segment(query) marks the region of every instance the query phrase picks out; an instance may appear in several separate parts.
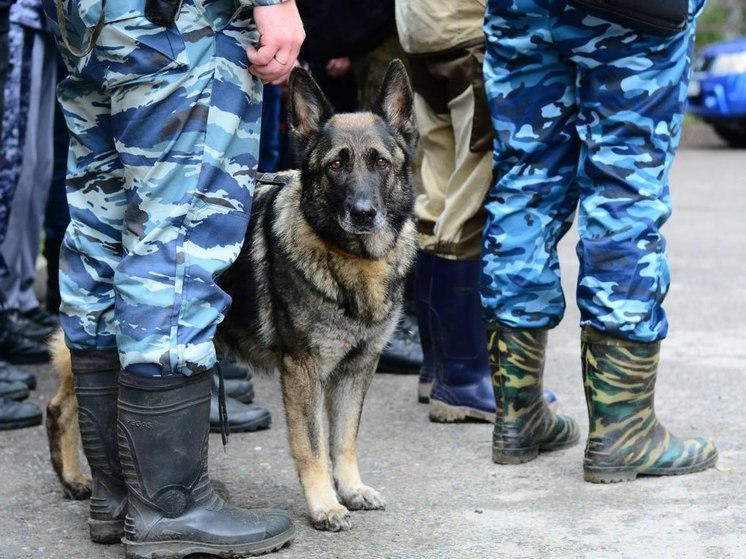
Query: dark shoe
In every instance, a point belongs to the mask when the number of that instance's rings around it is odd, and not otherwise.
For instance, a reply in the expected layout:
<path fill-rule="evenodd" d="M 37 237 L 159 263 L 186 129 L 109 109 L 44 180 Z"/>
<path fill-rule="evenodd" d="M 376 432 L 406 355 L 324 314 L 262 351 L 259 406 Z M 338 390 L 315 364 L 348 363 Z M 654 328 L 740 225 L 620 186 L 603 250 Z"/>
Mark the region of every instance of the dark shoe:
<path fill-rule="evenodd" d="M 11 430 L 40 425 L 42 421 L 42 413 L 40 409 L 36 404 L 30 403 L 23 403 L 0 397 L 0 430 Z"/>
<path fill-rule="evenodd" d="M 5 329 L 5 325 L 0 317 L 0 357 L 7 362 L 14 364 L 40 364 L 49 362 L 51 358 L 48 349 L 45 344 L 25 337 L 18 333 Z"/>
<path fill-rule="evenodd" d="M 27 385 L 20 381 L 0 381 L 0 398 L 18 401 L 25 400 L 29 395 L 29 389 Z"/>
<path fill-rule="evenodd" d="M 239 364 L 235 360 L 225 357 L 218 356 L 218 359 L 222 373 L 224 379 L 229 380 L 229 379 L 246 380 L 251 380 L 253 373 L 250 367 Z"/>
<path fill-rule="evenodd" d="M 0 382 L 5 382 L 18 381 L 22 382 L 30 389 L 36 388 L 37 382 L 35 375 L 22 370 L 0 359 Z"/>
<path fill-rule="evenodd" d="M 40 306 L 38 306 L 26 311 L 20 313 L 20 316 L 25 319 L 29 320 L 38 325 L 48 328 L 56 328 L 59 324 L 58 318 L 48 312 Z"/>
<path fill-rule="evenodd" d="M 125 372 L 120 374 L 119 405 L 119 448 L 121 464 L 129 494 L 129 504 L 123 541 L 126 559 L 181 559 L 187 556 L 247 557 L 280 549 L 294 538 L 295 528 L 290 518 L 285 512 L 277 510 L 248 510 L 228 504 L 215 491 L 208 477 L 208 444 L 212 373 L 191 377 L 174 378 L 165 377 L 140 388 L 141 380 Z"/>
<path fill-rule="evenodd" d="M 112 352 L 104 369 L 90 371 L 92 367 L 100 366 L 104 363 L 95 357 L 90 359 L 91 352 L 77 356 L 73 352 L 73 360 L 75 388 L 78 404 L 78 418 L 83 449 L 91 471 L 92 483 L 88 523 L 91 540 L 98 543 L 119 543 L 124 534 L 124 525 L 127 506 L 127 492 L 120 464 L 117 439 L 117 410 L 119 362 L 116 352 Z M 95 353 L 106 358 L 104 351 Z"/>
<path fill-rule="evenodd" d="M 256 406 L 248 406 L 233 398 L 226 396 L 225 400 L 227 417 L 227 426 L 229 432 L 249 432 L 269 428 L 271 424 L 271 414 L 267 409 Z M 221 427 L 219 405 L 219 385 L 217 377 L 213 375 L 210 406 L 209 418 L 210 432 L 221 433 Z"/>
<path fill-rule="evenodd" d="M 470 420 L 495 422 L 495 400 L 487 357 L 486 331 L 482 318 L 482 307 L 478 288 L 480 265 L 479 260 L 451 260 L 434 255 L 432 271 L 433 284 L 430 303 L 432 347 L 434 351 L 435 373 L 430 393 L 429 414 L 431 421 L 449 423 Z"/>
<path fill-rule="evenodd" d="M 378 366 L 378 372 L 401 374 L 417 374 L 423 362 L 423 354 L 416 317 L 408 313 L 403 313 L 395 331 L 381 355 Z"/>
<path fill-rule="evenodd" d="M 26 318 L 17 310 L 11 310 L 0 313 L 0 323 L 7 332 L 15 334 L 22 337 L 40 342 L 44 342 L 54 331 L 56 327 L 50 326 L 44 326 L 36 323 L 31 320 Z"/>
<path fill-rule="evenodd" d="M 244 404 L 252 404 L 255 394 L 252 382 L 247 380 L 231 379 L 224 380 L 226 397 L 232 398 Z"/>

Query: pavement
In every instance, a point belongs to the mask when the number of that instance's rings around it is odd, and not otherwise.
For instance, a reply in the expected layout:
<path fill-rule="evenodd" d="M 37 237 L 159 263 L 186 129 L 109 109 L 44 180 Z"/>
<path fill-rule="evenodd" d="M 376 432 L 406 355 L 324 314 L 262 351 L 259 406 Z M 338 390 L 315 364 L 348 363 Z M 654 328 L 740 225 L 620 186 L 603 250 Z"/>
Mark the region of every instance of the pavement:
<path fill-rule="evenodd" d="M 311 528 L 288 448 L 277 377 L 256 378 L 257 402 L 271 409 L 274 424 L 268 431 L 231 435 L 224 450 L 218 434 L 211 437 L 210 476 L 225 483 L 235 505 L 285 508 L 297 523 L 295 542 L 272 556 L 282 559 L 406 559 L 567 558 L 736 559 L 746 557 L 746 454 L 744 447 L 746 379 L 743 369 L 746 358 L 746 185 L 744 152 L 729 150 L 705 128 L 686 129 L 684 143 L 672 173 L 674 213 L 666 228 L 673 281 L 666 305 L 672 328 L 663 346 L 656 402 L 657 415 L 675 434 L 713 436 L 721 454 L 717 468 L 693 475 L 665 478 L 644 477 L 628 484 L 596 485 L 582 481 L 583 443 L 567 450 L 541 454 L 537 460 L 518 466 L 498 466 L 491 462 L 491 426 L 477 423 L 444 425 L 429 422 L 426 405 L 416 403 L 416 375 L 376 374 L 366 401 L 359 438 L 360 465 L 364 481 L 378 489 L 388 501 L 386 511 L 353 512 L 353 530 L 342 533 L 322 533 Z M 87 502 L 65 500 L 50 466 L 44 427 L 0 433 L 0 559 L 104 559 L 124 557 L 120 545 L 102 546 L 89 542 L 86 524 Z M 550 334 L 545 385 L 557 393 L 562 412 L 573 416 L 587 433 L 587 419 L 580 372 L 578 314 L 574 306 L 575 234 L 571 232 L 560 247 L 568 308 L 564 322 Z M 57 386 L 50 366 L 34 366 L 40 384 L 29 399 L 44 407 Z"/>

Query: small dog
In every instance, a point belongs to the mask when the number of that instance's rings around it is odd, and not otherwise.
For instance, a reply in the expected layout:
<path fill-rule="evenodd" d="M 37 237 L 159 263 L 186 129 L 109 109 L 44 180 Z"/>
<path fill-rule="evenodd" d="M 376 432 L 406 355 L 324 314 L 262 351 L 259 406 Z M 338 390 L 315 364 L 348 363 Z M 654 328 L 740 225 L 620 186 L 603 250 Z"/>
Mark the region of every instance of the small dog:
<path fill-rule="evenodd" d="M 217 331 L 216 346 L 260 370 L 279 370 L 291 451 L 315 528 L 337 532 L 351 528 L 349 510 L 382 509 L 386 504 L 377 491 L 361 482 L 356 455 L 358 430 L 364 399 L 381 354 L 399 319 L 405 278 L 416 254 L 417 239 L 413 213 L 415 193 L 409 169 L 416 139 L 412 94 L 404 65 L 398 60 L 390 64 L 371 113 L 337 114 L 307 71 L 295 68 L 290 78 L 289 111 L 290 134 L 302 163 L 300 171 L 283 174 L 281 182 L 257 187 L 246 242 L 236 262 L 217 281 L 232 296 L 233 304 Z M 79 463 L 77 409 L 68 353 L 60 335 L 53 344 L 54 361 L 61 375 L 60 389 L 47 408 L 47 428 L 53 465 L 68 497 L 86 498 L 91 481 L 82 474 Z M 330 433 L 326 444 L 322 410 L 327 409 Z"/>

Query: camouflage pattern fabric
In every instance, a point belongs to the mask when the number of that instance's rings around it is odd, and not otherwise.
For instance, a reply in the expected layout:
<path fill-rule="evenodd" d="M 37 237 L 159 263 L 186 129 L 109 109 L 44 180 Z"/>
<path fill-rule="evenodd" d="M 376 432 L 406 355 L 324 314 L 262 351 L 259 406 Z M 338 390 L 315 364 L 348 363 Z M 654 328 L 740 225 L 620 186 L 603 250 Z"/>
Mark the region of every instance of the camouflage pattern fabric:
<path fill-rule="evenodd" d="M 576 298 L 581 311 L 581 324 L 623 338 L 649 342 L 666 337 L 668 323 L 662 305 L 670 282 L 665 240 L 659 230 L 671 214 L 668 175 L 678 145 L 686 99 L 694 35 L 694 20 L 705 0 L 690 0 L 690 24 L 687 30 L 670 38 L 643 35 L 586 14 L 557 0 L 492 0 L 488 4 L 484 27 L 488 42 L 484 71 L 495 131 L 494 168 L 497 180 L 486 201 L 489 222 L 483 241 L 482 297 L 487 320 L 514 328 L 551 328 L 561 322 L 565 309 L 556 247 L 578 213 L 580 271 Z"/>
<path fill-rule="evenodd" d="M 33 31 L 26 30 L 23 26 L 14 23 L 9 25 L 8 40 L 8 70 L 4 90 L 4 108 L 2 114 L 2 131 L 0 135 L 0 245 L 6 240 L 12 202 L 16 189 L 23 160 L 26 124 L 29 107 L 31 80 L 31 51 L 33 44 Z M 8 270 L 4 258 L 0 254 L 0 276 L 7 276 Z"/>
<path fill-rule="evenodd" d="M 542 389 L 547 337 L 547 330 L 513 330 L 492 325 L 487 332 L 489 363 L 496 403 L 496 419 L 493 435 L 493 462 L 500 464 L 515 464 L 527 462 L 537 457 L 540 450 L 557 450 L 567 448 L 577 443 L 579 439 L 579 429 L 575 421 L 570 417 L 553 413 L 546 403 Z"/>
<path fill-rule="evenodd" d="M 654 395 L 659 357 L 660 342 L 642 343 L 610 338 L 590 328 L 584 328 L 582 336 L 581 355 L 583 367 L 583 378 L 589 417 L 589 433 L 584 460 L 584 478 L 588 481 L 602 483 L 634 480 L 638 474 L 655 475 L 676 475 L 697 472 L 715 465 L 718 455 L 713 441 L 700 437 L 684 438 L 673 435 L 658 421 L 654 409 Z"/>
<path fill-rule="evenodd" d="M 215 283 L 215 278 L 234 261 L 242 245 L 248 222 L 259 148 L 262 83 L 248 73 L 247 48 L 259 38 L 248 6 L 237 10 L 234 0 L 184 0 L 177 22 L 168 28 L 156 26 L 144 17 L 144 0 L 117 0 L 106 5 L 106 22 L 92 52 L 79 60 L 60 46 L 71 74 L 59 85 L 59 97 L 71 135 L 67 187 L 71 221 L 63 243 L 60 284 L 62 298 L 61 319 L 68 346 L 76 350 L 118 348 L 124 370 L 140 376 L 191 375 L 210 369 L 215 364 L 214 333 L 231 300 Z M 65 2 L 67 27 L 73 48 L 84 49 L 100 12 L 100 2 L 84 0 Z M 45 4 L 47 14 L 56 20 L 53 1 Z M 59 26 L 52 25 L 59 42 Z"/>

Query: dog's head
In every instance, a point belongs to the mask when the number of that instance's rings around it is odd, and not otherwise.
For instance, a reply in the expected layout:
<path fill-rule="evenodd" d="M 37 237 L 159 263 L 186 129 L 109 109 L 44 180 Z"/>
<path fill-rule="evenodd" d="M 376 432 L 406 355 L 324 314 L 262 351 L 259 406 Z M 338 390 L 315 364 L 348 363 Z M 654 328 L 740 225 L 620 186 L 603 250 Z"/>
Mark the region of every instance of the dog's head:
<path fill-rule="evenodd" d="M 395 60 L 390 65 L 384 78 L 379 95 L 370 112 L 342 114 L 336 114 L 320 88 L 306 70 L 296 68 L 290 76 L 289 117 L 290 134 L 301 163 L 302 198 L 300 207 L 309 223 L 324 240 L 342 249 L 367 258 L 379 258 L 394 245 L 402 227 L 412 216 L 415 194 L 411 179 L 410 164 L 416 141 L 416 130 L 413 111 L 413 98 L 405 68 L 401 61 Z"/>

